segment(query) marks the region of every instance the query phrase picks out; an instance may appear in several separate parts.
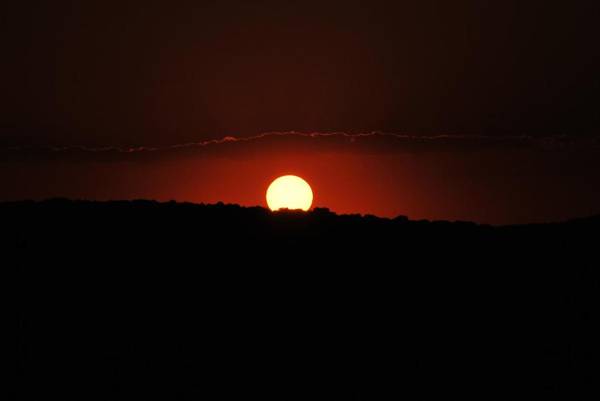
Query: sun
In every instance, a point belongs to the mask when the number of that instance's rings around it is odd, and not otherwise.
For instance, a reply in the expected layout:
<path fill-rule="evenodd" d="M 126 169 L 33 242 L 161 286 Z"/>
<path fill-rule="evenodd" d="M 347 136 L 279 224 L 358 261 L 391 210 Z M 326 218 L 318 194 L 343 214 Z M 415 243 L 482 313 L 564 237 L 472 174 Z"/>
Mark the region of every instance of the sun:
<path fill-rule="evenodd" d="M 300 209 L 304 211 L 308 211 L 312 205 L 313 197 L 313 193 L 309 184 L 303 179 L 294 175 L 286 175 L 278 178 L 273 181 L 268 188 L 266 194 L 266 200 L 269 208 L 273 211 L 281 209 L 286 209 L 295 210 Z"/>

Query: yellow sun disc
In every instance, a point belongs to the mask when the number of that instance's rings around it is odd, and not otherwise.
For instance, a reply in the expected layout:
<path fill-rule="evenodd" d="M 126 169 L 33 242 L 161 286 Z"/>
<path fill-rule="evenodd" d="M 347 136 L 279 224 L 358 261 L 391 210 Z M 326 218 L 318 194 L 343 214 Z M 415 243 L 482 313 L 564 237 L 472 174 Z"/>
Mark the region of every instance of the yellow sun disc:
<path fill-rule="evenodd" d="M 281 209 L 286 209 L 295 210 L 300 209 L 306 211 L 310 209 L 313 199 L 313 193 L 309 184 L 300 177 L 292 175 L 286 175 L 278 178 L 273 181 L 268 188 L 266 196 L 268 207 L 273 211 Z"/>

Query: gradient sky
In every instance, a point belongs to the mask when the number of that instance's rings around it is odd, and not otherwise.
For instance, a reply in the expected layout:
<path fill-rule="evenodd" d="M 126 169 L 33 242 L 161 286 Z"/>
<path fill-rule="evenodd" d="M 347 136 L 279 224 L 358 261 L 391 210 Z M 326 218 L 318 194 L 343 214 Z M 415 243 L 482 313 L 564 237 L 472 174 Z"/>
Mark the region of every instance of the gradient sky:
<path fill-rule="evenodd" d="M 249 205 L 264 204 L 264 191 L 270 180 L 286 172 L 302 175 L 315 187 L 315 204 L 346 213 L 405 214 L 415 218 L 467 219 L 495 223 L 557 220 L 600 212 L 598 139 L 600 127 L 600 54 L 595 38 L 600 37 L 598 1 L 547 2 L 543 1 L 348 1 L 291 2 L 271 1 L 118 2 L 70 1 L 10 2 L 0 14 L 0 42 L 3 61 L 0 65 L 0 200 L 65 196 L 98 199 L 143 197 L 208 202 L 223 201 Z M 266 132 L 345 133 L 334 137 L 284 137 L 243 140 Z M 175 146 L 229 137 L 242 140 L 199 146 Z M 404 137 L 348 136 L 372 131 L 392 133 Z M 157 147 L 157 151 L 119 152 L 105 148 L 128 148 Z"/>

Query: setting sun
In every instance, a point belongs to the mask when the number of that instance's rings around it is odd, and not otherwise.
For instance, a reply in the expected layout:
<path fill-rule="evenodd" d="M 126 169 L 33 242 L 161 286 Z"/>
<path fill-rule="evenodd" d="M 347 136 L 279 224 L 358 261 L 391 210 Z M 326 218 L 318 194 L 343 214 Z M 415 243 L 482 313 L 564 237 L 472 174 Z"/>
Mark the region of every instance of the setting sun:
<path fill-rule="evenodd" d="M 286 175 L 278 178 L 273 181 L 268 188 L 266 196 L 268 207 L 273 211 L 281 209 L 299 209 L 306 211 L 310 209 L 313 199 L 313 193 L 309 184 L 303 179 L 297 176 L 291 175 Z"/>

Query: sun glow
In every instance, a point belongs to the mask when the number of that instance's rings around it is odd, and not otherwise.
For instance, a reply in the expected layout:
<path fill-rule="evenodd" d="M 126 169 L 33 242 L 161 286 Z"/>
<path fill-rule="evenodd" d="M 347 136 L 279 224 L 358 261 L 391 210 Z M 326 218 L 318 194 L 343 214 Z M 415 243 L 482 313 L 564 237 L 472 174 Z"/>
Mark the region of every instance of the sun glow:
<path fill-rule="evenodd" d="M 313 193 L 309 184 L 300 177 L 292 175 L 285 175 L 274 180 L 267 189 L 266 198 L 268 206 L 272 211 L 283 209 L 299 209 L 306 211 L 310 209 L 313 199 Z"/>

